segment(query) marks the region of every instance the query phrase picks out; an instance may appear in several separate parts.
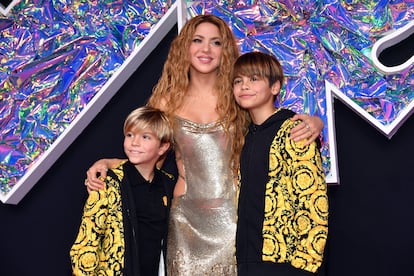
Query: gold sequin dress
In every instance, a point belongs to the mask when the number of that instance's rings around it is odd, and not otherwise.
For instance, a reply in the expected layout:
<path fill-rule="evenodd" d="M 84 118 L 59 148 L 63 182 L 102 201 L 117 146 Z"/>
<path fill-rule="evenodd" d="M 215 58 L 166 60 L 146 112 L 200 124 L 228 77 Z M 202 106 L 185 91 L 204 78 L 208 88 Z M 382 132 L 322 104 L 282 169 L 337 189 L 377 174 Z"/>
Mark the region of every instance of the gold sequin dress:
<path fill-rule="evenodd" d="M 229 165 L 230 145 L 222 125 L 218 123 L 202 124 L 195 123 L 185 119 L 176 117 L 175 137 L 177 144 L 176 150 L 180 151 L 185 173 L 186 185 L 186 194 L 173 199 L 170 217 L 167 251 L 167 276 L 226 275 L 236 275 L 235 256 L 236 206 L 236 192 L 233 184 L 231 170 Z"/>

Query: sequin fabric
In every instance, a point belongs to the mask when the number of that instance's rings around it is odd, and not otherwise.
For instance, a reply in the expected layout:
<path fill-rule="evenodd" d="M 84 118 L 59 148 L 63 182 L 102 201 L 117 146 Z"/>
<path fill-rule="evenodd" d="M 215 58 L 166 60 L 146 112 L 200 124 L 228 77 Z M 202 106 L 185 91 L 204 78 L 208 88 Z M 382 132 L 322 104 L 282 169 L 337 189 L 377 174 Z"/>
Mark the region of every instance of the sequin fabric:
<path fill-rule="evenodd" d="M 186 185 L 186 194 L 173 200 L 170 218 L 167 258 L 167 267 L 168 275 L 236 275 L 235 256 L 236 207 L 235 199 L 236 193 L 232 180 L 232 175 L 229 164 L 230 145 L 221 123 L 199 124 L 177 117 L 175 130 L 177 149 L 181 154 L 185 171 Z"/>

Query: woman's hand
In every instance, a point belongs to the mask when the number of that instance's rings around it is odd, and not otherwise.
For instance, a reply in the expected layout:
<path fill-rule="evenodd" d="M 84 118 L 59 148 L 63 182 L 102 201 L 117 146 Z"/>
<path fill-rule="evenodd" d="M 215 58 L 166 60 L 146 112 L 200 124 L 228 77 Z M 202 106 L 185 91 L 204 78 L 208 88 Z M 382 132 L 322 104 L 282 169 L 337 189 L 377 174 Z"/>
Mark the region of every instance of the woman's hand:
<path fill-rule="evenodd" d="M 299 120 L 303 121 L 291 130 L 291 137 L 295 142 L 305 139 L 305 145 L 308 145 L 314 141 L 318 138 L 324 126 L 323 121 L 317 116 L 312 116 L 304 114 L 297 114 L 290 119 L 294 121 Z"/>
<path fill-rule="evenodd" d="M 117 159 L 101 159 L 97 161 L 87 170 L 87 179 L 85 180 L 85 184 L 87 187 L 88 191 L 95 190 L 103 189 L 105 185 L 104 180 L 106 177 L 108 168 L 110 168 L 114 167 L 122 161 L 123 160 Z"/>

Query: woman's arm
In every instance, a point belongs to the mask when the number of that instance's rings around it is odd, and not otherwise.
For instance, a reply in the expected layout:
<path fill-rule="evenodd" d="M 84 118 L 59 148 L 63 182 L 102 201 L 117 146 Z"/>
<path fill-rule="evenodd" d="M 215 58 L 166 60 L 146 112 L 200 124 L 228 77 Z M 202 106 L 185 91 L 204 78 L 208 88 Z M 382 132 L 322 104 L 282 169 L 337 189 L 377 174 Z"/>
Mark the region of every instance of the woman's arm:
<path fill-rule="evenodd" d="M 306 140 L 305 145 L 309 145 L 314 141 L 319 138 L 321 132 L 324 126 L 324 124 L 320 117 L 316 116 L 313 116 L 305 114 L 297 114 L 291 119 L 294 121 L 299 120 L 303 121 L 291 130 L 291 138 L 296 142 L 304 139 Z"/>
<path fill-rule="evenodd" d="M 186 193 L 186 186 L 185 173 L 183 163 L 181 158 L 181 154 L 177 151 L 176 152 L 176 163 L 177 167 L 178 175 L 177 181 L 175 186 L 173 196 L 176 197 L 180 196 Z"/>
<path fill-rule="evenodd" d="M 114 159 L 101 159 L 97 161 L 88 169 L 87 174 L 87 179 L 85 180 L 85 184 L 87 187 L 88 191 L 94 190 L 98 190 L 103 189 L 105 185 L 104 180 L 106 177 L 108 168 L 115 168 L 119 164 L 126 160 L 122 159 L 112 158 Z"/>

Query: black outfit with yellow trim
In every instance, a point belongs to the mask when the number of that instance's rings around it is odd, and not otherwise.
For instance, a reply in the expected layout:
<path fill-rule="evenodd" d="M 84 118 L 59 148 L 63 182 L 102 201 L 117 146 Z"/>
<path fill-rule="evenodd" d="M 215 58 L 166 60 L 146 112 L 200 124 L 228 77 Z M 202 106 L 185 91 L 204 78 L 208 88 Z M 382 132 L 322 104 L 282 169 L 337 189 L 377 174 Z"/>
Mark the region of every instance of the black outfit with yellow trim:
<path fill-rule="evenodd" d="M 85 206 L 80 228 L 77 238 L 70 251 L 74 275 L 112 275 L 136 276 L 158 275 L 158 270 L 161 250 L 165 253 L 165 243 L 167 234 L 168 220 L 175 180 L 173 176 L 160 170 L 155 170 L 154 177 L 151 182 L 146 181 L 131 162 L 127 162 L 114 169 L 109 170 L 105 181 L 106 185 L 105 189 L 97 191 L 91 191 Z"/>
<path fill-rule="evenodd" d="M 270 116 L 262 125 L 250 125 L 241 156 L 240 162 L 238 219 L 236 241 L 236 253 L 239 276 L 250 275 L 289 275 L 293 276 L 306 275 L 311 275 L 321 266 L 328 230 L 328 207 L 327 188 L 318 145 L 314 142 L 308 146 L 304 146 L 302 142 L 296 143 L 290 139 L 290 131 L 298 122 L 289 120 L 295 113 L 289 110 L 283 109 Z"/>

